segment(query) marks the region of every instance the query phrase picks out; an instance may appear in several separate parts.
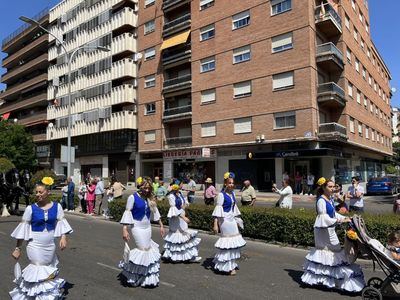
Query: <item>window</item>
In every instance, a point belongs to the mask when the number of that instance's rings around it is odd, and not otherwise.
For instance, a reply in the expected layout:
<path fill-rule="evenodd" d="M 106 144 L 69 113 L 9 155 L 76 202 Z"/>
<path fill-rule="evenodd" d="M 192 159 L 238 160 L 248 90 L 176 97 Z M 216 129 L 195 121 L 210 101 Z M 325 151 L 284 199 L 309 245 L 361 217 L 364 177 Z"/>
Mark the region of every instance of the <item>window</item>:
<path fill-rule="evenodd" d="M 146 8 L 147 7 L 153 5 L 155 2 L 155 0 L 145 0 L 144 4 Z"/>
<path fill-rule="evenodd" d="M 246 81 L 242 82 L 236 83 L 233 85 L 234 94 L 234 98 L 240 98 L 244 97 L 251 96 L 252 92 L 251 81 Z"/>
<path fill-rule="evenodd" d="M 215 28 L 214 24 L 212 24 L 207 26 L 206 26 L 200 29 L 200 41 L 204 41 L 213 38 L 215 35 Z"/>
<path fill-rule="evenodd" d="M 377 84 L 375 80 L 374 82 L 374 87 L 375 93 L 377 90 Z"/>
<path fill-rule="evenodd" d="M 350 117 L 350 132 L 353 133 L 355 132 L 354 119 L 355 118 Z"/>
<path fill-rule="evenodd" d="M 250 24 L 250 13 L 249 11 L 245 11 L 243 12 L 232 16 L 232 30 L 238 29 L 246 26 Z"/>
<path fill-rule="evenodd" d="M 144 87 L 147 88 L 154 87 L 156 82 L 155 79 L 155 74 L 153 74 L 151 75 L 145 76 L 145 80 Z"/>
<path fill-rule="evenodd" d="M 156 55 L 155 48 L 153 47 L 151 48 L 145 49 L 144 54 L 145 61 L 149 60 L 154 59 Z"/>
<path fill-rule="evenodd" d="M 356 99 L 358 104 L 361 104 L 361 93 L 358 89 L 357 91 L 357 95 Z"/>
<path fill-rule="evenodd" d="M 293 87 L 294 85 L 294 72 L 292 71 L 290 72 L 289 72 L 273 75 L 273 91 L 278 90 Z"/>
<path fill-rule="evenodd" d="M 144 25 L 144 33 L 145 35 L 155 31 L 155 21 L 153 20 L 151 20 L 147 22 Z"/>
<path fill-rule="evenodd" d="M 200 72 L 203 73 L 203 72 L 207 72 L 215 70 L 215 57 L 213 56 L 201 60 L 200 68 Z"/>
<path fill-rule="evenodd" d="M 212 102 L 216 100 L 216 90 L 214 89 L 209 89 L 201 92 L 201 103 L 207 103 Z"/>
<path fill-rule="evenodd" d="M 200 10 L 203 10 L 214 5 L 214 0 L 200 0 Z"/>
<path fill-rule="evenodd" d="M 144 142 L 147 143 L 155 142 L 156 136 L 156 134 L 155 130 L 150 130 L 152 131 L 145 131 L 144 136 Z"/>
<path fill-rule="evenodd" d="M 251 59 L 251 50 L 250 45 L 242 47 L 238 48 L 237 48 L 233 50 L 233 64 L 239 63 L 243 62 L 248 61 Z"/>
<path fill-rule="evenodd" d="M 354 30 L 353 35 L 355 40 L 358 41 L 358 32 L 354 27 Z"/>
<path fill-rule="evenodd" d="M 360 62 L 356 57 L 355 62 L 355 68 L 358 73 L 360 73 Z"/>
<path fill-rule="evenodd" d="M 370 74 L 369 75 L 369 80 L 368 81 L 370 86 L 372 86 L 372 78 Z"/>
<path fill-rule="evenodd" d="M 350 30 L 350 20 L 347 14 L 345 16 L 345 25 L 348 30 Z"/>
<path fill-rule="evenodd" d="M 361 41 L 360 44 L 363 51 L 365 51 L 365 43 L 363 39 L 361 37 Z"/>
<path fill-rule="evenodd" d="M 367 125 L 365 128 L 365 135 L 366 139 L 369 139 L 369 128 Z"/>
<path fill-rule="evenodd" d="M 367 33 L 369 33 L 369 25 L 366 21 L 365 28 Z"/>
<path fill-rule="evenodd" d="M 372 102 L 370 102 L 370 111 L 372 114 L 374 110 Z"/>
<path fill-rule="evenodd" d="M 145 110 L 145 115 L 147 115 L 154 114 L 156 111 L 156 104 L 154 103 L 148 103 L 147 105 L 146 103 Z"/>
<path fill-rule="evenodd" d="M 292 128 L 296 126 L 296 122 L 295 113 L 294 111 L 290 112 L 276 113 L 275 112 L 274 117 L 275 122 L 274 127 L 275 129 L 286 128 Z"/>
<path fill-rule="evenodd" d="M 351 0 L 351 3 L 353 10 L 356 10 L 356 7 L 355 0 Z"/>
<path fill-rule="evenodd" d="M 209 122 L 211 123 L 207 123 L 201 124 L 201 137 L 209 137 L 216 136 L 216 122 Z"/>
<path fill-rule="evenodd" d="M 271 0 L 271 14 L 272 16 L 278 14 L 291 10 L 292 5 L 291 0 Z"/>
<path fill-rule="evenodd" d="M 369 58 L 371 58 L 371 51 L 368 47 L 367 52 L 368 59 Z"/>
<path fill-rule="evenodd" d="M 234 122 L 234 134 L 251 133 L 252 129 L 252 121 L 251 117 L 247 117 L 249 118 L 245 118 L 235 119 Z"/>
<path fill-rule="evenodd" d="M 375 141 L 375 130 L 371 129 L 371 140 L 374 141 Z"/>
<path fill-rule="evenodd" d="M 362 123 L 358 121 L 358 133 L 361 138 L 363 136 L 363 132 Z"/>
<path fill-rule="evenodd" d="M 367 96 L 366 98 L 364 94 L 364 105 L 367 110 L 368 105 L 368 101 Z"/>
<path fill-rule="evenodd" d="M 364 18 L 362 13 L 360 11 L 359 16 L 360 23 L 361 21 L 363 23 Z"/>
<path fill-rule="evenodd" d="M 367 72 L 365 67 L 363 67 L 362 74 L 363 79 L 366 80 L 366 74 Z"/>
<path fill-rule="evenodd" d="M 349 81 L 348 83 L 348 94 L 352 99 L 353 97 L 353 86 Z"/>
<path fill-rule="evenodd" d="M 293 33 L 291 32 L 284 34 L 278 36 L 272 37 L 271 44 L 272 49 L 272 53 L 275 53 L 290 49 L 294 48 L 293 47 Z"/>
<path fill-rule="evenodd" d="M 351 60 L 352 56 L 351 51 L 348 47 L 346 53 L 348 63 L 351 64 Z"/>

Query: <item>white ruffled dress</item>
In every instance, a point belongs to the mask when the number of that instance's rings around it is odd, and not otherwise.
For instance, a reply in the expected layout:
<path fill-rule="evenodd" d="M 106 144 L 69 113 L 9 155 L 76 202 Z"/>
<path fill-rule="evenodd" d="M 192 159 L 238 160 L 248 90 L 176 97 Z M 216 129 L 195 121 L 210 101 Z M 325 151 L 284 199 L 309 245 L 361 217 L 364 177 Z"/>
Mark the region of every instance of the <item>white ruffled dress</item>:
<path fill-rule="evenodd" d="M 335 212 L 334 204 L 325 200 L 322 196 L 317 201 L 317 217 L 314 225 L 315 247 L 308 253 L 304 267 L 305 272 L 300 279 L 308 285 L 323 285 L 329 288 L 336 288 L 350 292 L 359 292 L 364 288 L 365 284 L 363 273 L 361 267 L 355 264 L 350 264 L 344 251 L 341 246 L 335 230 L 335 226 L 338 220 L 345 218 L 345 217 Z M 331 211 L 329 216 L 328 208 Z"/>
<path fill-rule="evenodd" d="M 58 299 L 62 297 L 61 289 L 66 281 L 57 277 L 59 271 L 57 267 L 59 261 L 56 255 L 56 246 L 54 240 L 62 235 L 72 233 L 73 231 L 68 222 L 64 217 L 64 212 L 60 204 L 54 202 L 53 205 L 57 205 L 57 222 L 54 230 L 38 232 L 32 230 L 31 222 L 32 218 L 32 206 L 27 206 L 23 215 L 22 221 L 12 233 L 11 235 L 13 238 L 27 241 L 27 255 L 30 263 L 22 272 L 22 276 L 13 280 L 17 286 L 9 293 L 12 300 L 49 300 Z M 44 211 L 44 220 L 47 221 L 48 215 L 48 211 Z"/>
<path fill-rule="evenodd" d="M 235 261 L 241 257 L 241 248 L 245 246 L 246 242 L 242 237 L 239 231 L 239 226 L 243 229 L 243 222 L 240 218 L 240 213 L 233 193 L 231 194 L 226 194 L 231 200 L 230 208 L 228 212 L 224 211 L 223 205 L 226 205 L 224 195 L 222 192 L 218 194 L 217 203 L 212 215 L 214 217 L 218 218 L 218 222 L 221 233 L 221 237 L 215 242 L 215 247 L 218 249 L 213 261 L 215 270 L 222 272 L 230 272 L 238 268 L 238 264 Z"/>
<path fill-rule="evenodd" d="M 160 258 L 159 245 L 152 240 L 152 230 L 150 220 L 159 221 L 160 219 L 159 209 L 155 208 L 151 211 L 150 219 L 145 214 L 142 220 L 138 221 L 133 218 L 132 210 L 134 207 L 135 199 L 133 195 L 128 197 L 125 211 L 120 222 L 122 225 L 131 225 L 131 232 L 135 242 L 136 248 L 130 251 L 126 258 L 119 263 L 119 266 L 122 270 L 122 274 L 126 279 L 128 284 L 133 286 L 152 287 L 158 286 L 159 282 Z M 148 205 L 147 200 L 145 205 Z"/>
<path fill-rule="evenodd" d="M 197 237 L 198 232 L 188 228 L 188 224 L 180 217 L 185 215 L 185 211 L 184 207 L 189 205 L 189 204 L 185 197 L 180 192 L 176 200 L 175 197 L 171 192 L 168 197 L 170 208 L 167 216 L 169 219 L 169 233 L 164 237 L 165 242 L 164 249 L 163 258 L 176 262 L 183 262 L 193 260 L 198 256 L 198 246 L 201 240 L 201 239 Z M 176 207 L 179 200 L 180 208 Z"/>

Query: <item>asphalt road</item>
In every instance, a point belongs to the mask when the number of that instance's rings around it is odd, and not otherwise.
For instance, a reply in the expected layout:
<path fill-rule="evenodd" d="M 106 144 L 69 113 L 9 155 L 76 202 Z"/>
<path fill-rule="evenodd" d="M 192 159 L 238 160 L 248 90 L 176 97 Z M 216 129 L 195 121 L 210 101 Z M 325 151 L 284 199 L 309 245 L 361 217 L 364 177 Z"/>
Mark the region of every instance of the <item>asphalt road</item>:
<path fill-rule="evenodd" d="M 301 287 L 299 279 L 302 273 L 302 265 L 306 254 L 305 250 L 281 247 L 254 241 L 249 241 L 243 251 L 243 258 L 239 263 L 240 269 L 235 277 L 216 274 L 211 270 L 211 261 L 215 251 L 213 246 L 218 236 L 201 234 L 200 254 L 203 258 L 202 264 L 177 264 L 161 263 L 160 286 L 154 289 L 134 288 L 123 287 L 117 279 L 119 271 L 116 265 L 122 256 L 123 246 L 121 235 L 121 226 L 117 223 L 68 213 L 67 218 L 74 229 L 74 233 L 69 238 L 68 248 L 62 252 L 58 251 L 60 262 L 60 277 L 67 279 L 66 292 L 66 299 L 93 299 L 97 300 L 110 299 L 188 299 L 309 299 L 360 299 L 360 295 L 347 295 L 332 291 Z M 15 242 L 9 235 L 21 218 L 13 217 L 0 219 L 0 260 L 1 264 L 0 299 L 8 299 L 8 293 L 13 287 L 13 269 L 14 261 L 9 254 L 14 248 Z M 360 261 L 367 279 L 373 275 L 371 262 Z M 162 246 L 162 242 L 158 227 L 153 227 L 153 239 Z M 24 258 L 20 261 L 23 268 L 27 264 L 25 247 L 23 253 Z M 376 270 L 374 276 L 383 276 L 382 272 Z"/>

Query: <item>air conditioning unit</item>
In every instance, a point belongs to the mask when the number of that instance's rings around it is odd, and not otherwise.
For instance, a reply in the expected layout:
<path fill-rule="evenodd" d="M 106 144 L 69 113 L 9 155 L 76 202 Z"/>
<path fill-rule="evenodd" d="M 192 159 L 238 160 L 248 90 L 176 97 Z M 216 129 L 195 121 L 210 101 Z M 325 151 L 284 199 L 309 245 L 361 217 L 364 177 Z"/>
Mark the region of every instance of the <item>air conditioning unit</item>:
<path fill-rule="evenodd" d="M 58 87 L 60 84 L 60 82 L 59 77 L 55 77 L 54 79 L 53 77 L 53 85 L 54 87 Z"/>
<path fill-rule="evenodd" d="M 134 61 L 136 62 L 142 59 L 143 55 L 143 54 L 139 52 L 140 53 L 135 53 L 134 56 Z"/>
<path fill-rule="evenodd" d="M 68 15 L 64 14 L 62 15 L 61 16 L 61 23 L 63 24 L 67 22 L 67 16 Z"/>
<path fill-rule="evenodd" d="M 137 88 L 138 87 L 138 83 L 136 78 L 134 79 L 132 84 L 134 88 Z"/>

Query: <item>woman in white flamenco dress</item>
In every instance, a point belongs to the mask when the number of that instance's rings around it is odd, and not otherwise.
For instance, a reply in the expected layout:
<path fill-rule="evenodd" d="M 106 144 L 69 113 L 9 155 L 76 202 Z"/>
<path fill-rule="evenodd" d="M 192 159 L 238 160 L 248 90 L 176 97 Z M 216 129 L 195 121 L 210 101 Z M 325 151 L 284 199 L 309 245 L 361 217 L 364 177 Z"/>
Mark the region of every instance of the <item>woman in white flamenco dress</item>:
<path fill-rule="evenodd" d="M 234 173 L 227 172 L 224 176 L 224 190 L 218 194 L 217 203 L 212 215 L 214 218 L 214 232 L 216 233 L 221 232 L 221 236 L 214 245 L 218 250 L 213 261 L 215 270 L 220 272 L 227 273 L 231 275 L 235 275 L 239 265 L 235 262 L 241 257 L 241 248 L 245 246 L 246 243 L 239 231 L 239 226 L 243 229 L 243 222 L 240 218 L 240 211 L 239 211 L 233 190 L 234 188 Z"/>
<path fill-rule="evenodd" d="M 126 283 L 132 286 L 153 287 L 158 286 L 159 282 L 160 258 L 159 245 L 152 240 L 152 229 L 150 221 L 158 221 L 160 225 L 161 236 L 164 236 L 164 230 L 160 215 L 152 196 L 152 183 L 150 178 L 143 179 L 140 177 L 136 180 L 139 191 L 128 197 L 125 211 L 120 222 L 123 226 L 123 237 L 125 244 L 124 257 L 119 266 L 122 270 L 121 275 L 126 279 Z M 135 242 L 136 248 L 132 250 L 129 249 L 128 243 L 130 240 L 129 228 Z"/>
<path fill-rule="evenodd" d="M 47 189 L 46 184 L 51 185 L 52 179 L 44 177 L 41 184 L 36 186 L 36 195 L 37 203 L 27 206 L 23 215 L 22 221 L 12 233 L 11 236 L 17 239 L 17 245 L 12 255 L 17 261 L 21 254 L 21 246 L 23 241 L 27 241 L 27 254 L 30 264 L 23 270 L 21 275 L 18 262 L 16 265 L 16 278 L 14 281 L 16 286 L 9 294 L 13 300 L 45 300 L 62 299 L 62 294 L 61 289 L 66 282 L 62 279 L 57 277 L 59 271 L 57 267 L 58 263 L 56 252 L 55 238 L 60 237 L 59 245 L 61 250 L 65 249 L 67 245 L 67 241 L 66 234 L 72 233 L 72 229 L 64 217 L 64 212 L 60 204 L 48 200 L 49 191 Z"/>
<path fill-rule="evenodd" d="M 335 212 L 335 207 L 331 197 L 335 185 L 333 181 L 320 178 L 317 183 L 319 185 L 318 192 L 318 199 L 316 204 L 317 216 L 314 226 L 315 246 L 307 255 L 304 267 L 305 271 L 301 278 L 302 282 L 309 285 L 322 285 L 331 288 L 335 288 L 349 292 L 360 292 L 365 285 L 364 277 L 361 267 L 358 265 L 350 263 L 344 249 L 342 249 L 335 230 L 336 225 L 342 223 L 350 222 L 350 219 Z"/>
<path fill-rule="evenodd" d="M 164 239 L 165 241 L 163 259 L 169 260 L 173 262 L 200 262 L 201 258 L 198 254 L 198 246 L 201 240 L 201 239 L 197 237 L 198 232 L 188 228 L 188 224 L 190 221 L 185 214 L 185 209 L 189 204 L 180 191 L 182 184 L 181 182 L 177 182 L 171 186 L 171 192 L 168 197 L 170 208 L 167 216 L 169 219 L 169 231 Z"/>

